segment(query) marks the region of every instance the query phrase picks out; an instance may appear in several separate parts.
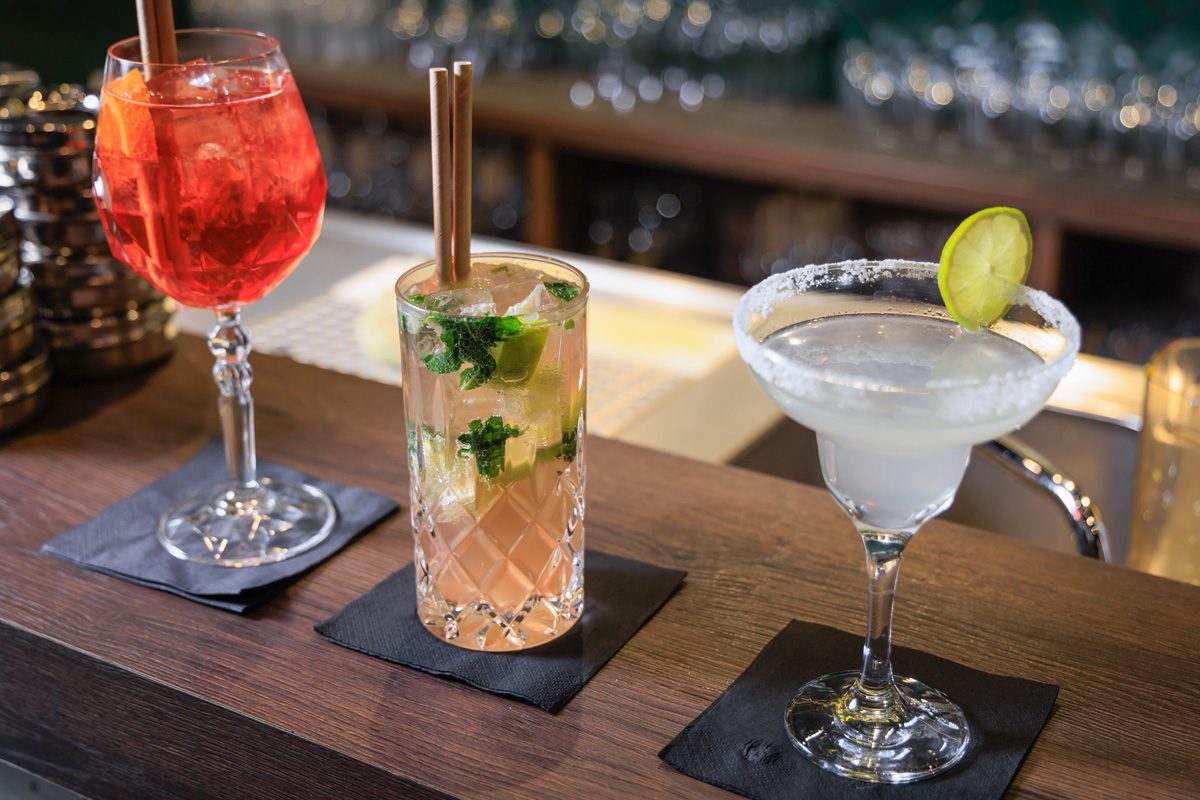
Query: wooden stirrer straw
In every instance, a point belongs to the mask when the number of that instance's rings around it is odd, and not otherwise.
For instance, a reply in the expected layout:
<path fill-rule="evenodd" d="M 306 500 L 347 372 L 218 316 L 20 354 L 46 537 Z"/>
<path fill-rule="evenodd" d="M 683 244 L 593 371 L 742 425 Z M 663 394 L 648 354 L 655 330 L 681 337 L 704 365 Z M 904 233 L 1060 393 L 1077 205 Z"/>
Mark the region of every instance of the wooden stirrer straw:
<path fill-rule="evenodd" d="M 450 104 L 447 69 L 433 68 L 429 70 L 430 84 L 432 162 L 433 215 L 436 261 L 439 281 L 444 285 L 451 286 L 456 282 L 452 254 L 452 202 Z"/>
<path fill-rule="evenodd" d="M 453 66 L 453 182 L 453 254 L 455 277 L 460 281 L 465 279 L 470 269 L 470 255 L 472 204 L 472 64 L 468 62 L 455 62 Z"/>
<path fill-rule="evenodd" d="M 178 56 L 171 0 L 136 0 L 142 60 L 145 64 L 148 78 L 151 64 L 178 64 Z"/>
<path fill-rule="evenodd" d="M 150 80 L 156 68 L 150 65 L 178 64 L 178 53 L 171 0 L 136 0 L 140 46 L 145 80 Z M 166 219 L 161 212 L 153 207 L 146 190 L 137 192 L 140 210 L 145 224 L 150 259 L 160 265 L 167 263 L 168 230 L 173 230 L 174 223 Z M 170 196 L 169 171 L 154 171 L 153 176 L 146 163 L 138 163 L 136 167 L 138 180 L 143 187 L 158 185 L 161 196 Z M 164 152 L 161 143 L 164 134 L 155 126 L 155 137 L 160 152 Z"/>

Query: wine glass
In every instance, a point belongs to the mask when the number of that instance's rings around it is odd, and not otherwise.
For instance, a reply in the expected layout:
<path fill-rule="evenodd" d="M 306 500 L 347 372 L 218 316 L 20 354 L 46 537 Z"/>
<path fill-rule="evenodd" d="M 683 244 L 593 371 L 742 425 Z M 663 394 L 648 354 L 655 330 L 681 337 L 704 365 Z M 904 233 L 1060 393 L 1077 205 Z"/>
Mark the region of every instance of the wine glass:
<path fill-rule="evenodd" d="M 242 30 L 204 29 L 177 32 L 179 64 L 143 63 L 137 37 L 118 42 L 107 51 L 92 184 L 112 253 L 167 295 L 186 305 L 213 309 L 217 320 L 209 335 L 229 477 L 176 502 L 159 521 L 158 539 L 174 557 L 206 564 L 241 568 L 283 560 L 318 545 L 330 532 L 337 514 L 329 497 L 316 487 L 257 476 L 249 354 L 252 342 L 240 319 L 240 308 L 263 297 L 291 272 L 319 235 L 327 183 L 310 125 L 292 76 L 276 38 Z"/>

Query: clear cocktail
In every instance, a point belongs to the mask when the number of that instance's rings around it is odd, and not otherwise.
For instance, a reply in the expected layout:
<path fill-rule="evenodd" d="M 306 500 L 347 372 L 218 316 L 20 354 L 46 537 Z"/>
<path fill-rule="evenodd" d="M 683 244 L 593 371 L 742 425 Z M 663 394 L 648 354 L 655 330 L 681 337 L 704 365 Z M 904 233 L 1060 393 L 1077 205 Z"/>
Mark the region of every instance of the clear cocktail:
<path fill-rule="evenodd" d="M 587 281 L 576 269 L 555 260 L 521 254 L 475 254 L 468 279 L 450 290 L 438 284 L 435 265 L 428 263 L 407 272 L 397 283 L 415 551 L 418 613 L 425 626 L 437 636 L 462 647 L 491 651 L 530 648 L 561 635 L 578 620 L 583 604 L 586 346 Z"/>
<path fill-rule="evenodd" d="M 1079 346 L 1079 325 L 1062 305 L 1045 294 L 1020 286 L 1013 287 L 1012 307 L 990 327 L 971 333 L 952 319 L 939 294 L 937 265 L 887 261 L 812 266 L 767 278 L 738 301 L 734 324 L 739 350 L 763 388 L 789 417 L 816 431 L 822 468 L 828 488 L 859 529 L 866 551 L 870 605 L 862 669 L 819 677 L 803 686 L 786 711 L 788 729 L 796 746 L 817 764 L 843 775 L 867 781 L 901 783 L 932 776 L 958 762 L 969 746 L 970 732 L 964 713 L 947 696 L 913 679 L 892 676 L 890 655 L 892 605 L 902 550 L 922 523 L 945 510 L 952 501 L 974 445 L 1011 431 L 1036 414 L 1071 364 Z"/>

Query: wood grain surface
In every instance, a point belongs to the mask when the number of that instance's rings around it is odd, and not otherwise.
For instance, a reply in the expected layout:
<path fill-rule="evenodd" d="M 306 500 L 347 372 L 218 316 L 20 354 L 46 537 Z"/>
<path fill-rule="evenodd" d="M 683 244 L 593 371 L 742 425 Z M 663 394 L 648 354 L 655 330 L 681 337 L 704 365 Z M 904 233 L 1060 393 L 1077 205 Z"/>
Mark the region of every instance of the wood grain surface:
<path fill-rule="evenodd" d="M 0 756 L 94 798 L 359 798 L 456 796 L 466 798 L 704 798 L 730 795 L 677 773 L 656 759 L 658 750 L 717 696 L 791 617 L 860 630 L 866 597 L 860 547 L 849 523 L 825 493 L 798 484 L 597 439 L 589 442 L 588 546 L 689 570 L 687 584 L 558 716 L 346 650 L 319 639 L 311 628 L 410 559 L 408 516 L 400 513 L 320 567 L 268 606 L 243 618 L 40 556 L 41 543 L 183 462 L 217 432 L 209 358 L 200 340 L 185 338 L 174 361 L 150 375 L 102 384 L 57 386 L 50 413 L 30 429 L 0 442 Z M 1195 798 L 1200 790 L 1199 589 L 935 521 L 917 537 L 906 560 L 897 613 L 897 641 L 977 668 L 1060 684 L 1059 705 L 1008 793 L 1014 798 Z M 254 356 L 260 452 L 267 458 L 408 500 L 400 390 L 270 357 Z"/>

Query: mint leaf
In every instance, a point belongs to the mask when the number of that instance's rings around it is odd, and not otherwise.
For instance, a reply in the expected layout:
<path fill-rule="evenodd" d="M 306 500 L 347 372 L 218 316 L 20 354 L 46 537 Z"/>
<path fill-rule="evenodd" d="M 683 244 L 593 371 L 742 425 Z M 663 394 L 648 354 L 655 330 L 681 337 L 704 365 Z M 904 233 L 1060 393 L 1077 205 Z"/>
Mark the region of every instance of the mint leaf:
<path fill-rule="evenodd" d="M 452 373 L 458 371 L 463 365 L 462 359 L 456 356 L 455 353 L 449 350 L 445 350 L 434 353 L 423 355 L 422 360 L 430 371 L 435 373 L 444 374 Z"/>
<path fill-rule="evenodd" d="M 405 297 L 404 299 L 415 305 L 423 307 L 428 295 L 422 294 L 412 294 Z M 407 315 L 401 306 L 398 310 L 401 328 L 404 333 L 410 333 Z"/>
<path fill-rule="evenodd" d="M 578 297 L 580 290 L 577 286 L 567 282 L 547 282 L 543 284 L 549 293 L 563 301 L 568 302 Z"/>
<path fill-rule="evenodd" d="M 561 453 L 562 457 L 566 462 L 570 462 L 575 459 L 577 452 L 577 431 L 571 430 L 562 432 L 562 446 Z"/>
<path fill-rule="evenodd" d="M 493 375 L 497 366 L 495 357 L 491 351 L 498 344 L 517 335 L 522 327 L 521 321 L 515 316 L 458 317 L 440 313 L 431 313 L 424 319 L 435 323 L 441 328 L 440 339 L 445 348 L 437 352 L 423 355 L 421 359 L 431 372 L 446 374 L 456 372 L 466 364 L 472 365 L 460 374 L 460 387 L 464 390 L 474 389 L 486 383 Z"/>
<path fill-rule="evenodd" d="M 575 327 L 575 323 L 574 319 L 567 319 L 563 326 L 565 330 L 570 330 Z"/>
<path fill-rule="evenodd" d="M 418 441 L 416 427 L 415 423 L 409 422 L 407 429 L 407 451 L 410 458 L 415 458 L 418 451 Z"/>
<path fill-rule="evenodd" d="M 521 435 L 521 431 L 517 426 L 504 424 L 502 417 L 494 414 L 485 421 L 478 419 L 471 420 L 468 424 L 468 431 L 458 436 L 457 440 L 462 446 L 456 452 L 461 457 L 474 455 L 478 476 L 487 479 L 494 479 L 504 467 L 506 440 Z"/>

